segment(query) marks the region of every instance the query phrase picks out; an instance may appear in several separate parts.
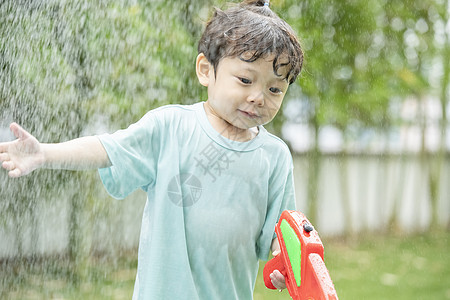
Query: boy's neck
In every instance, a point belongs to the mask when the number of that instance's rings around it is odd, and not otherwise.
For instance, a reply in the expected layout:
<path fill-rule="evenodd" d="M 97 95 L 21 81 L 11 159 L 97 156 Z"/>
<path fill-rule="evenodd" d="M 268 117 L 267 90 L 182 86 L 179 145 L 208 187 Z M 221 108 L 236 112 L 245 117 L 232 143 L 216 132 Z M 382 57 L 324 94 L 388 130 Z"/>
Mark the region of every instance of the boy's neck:
<path fill-rule="evenodd" d="M 205 112 L 208 120 L 214 129 L 223 136 L 228 139 L 240 142 L 245 142 L 249 141 L 253 139 L 258 135 L 259 131 L 257 127 L 246 129 L 242 129 L 234 126 L 223 119 L 213 111 L 208 102 L 205 102 L 204 105 Z"/>

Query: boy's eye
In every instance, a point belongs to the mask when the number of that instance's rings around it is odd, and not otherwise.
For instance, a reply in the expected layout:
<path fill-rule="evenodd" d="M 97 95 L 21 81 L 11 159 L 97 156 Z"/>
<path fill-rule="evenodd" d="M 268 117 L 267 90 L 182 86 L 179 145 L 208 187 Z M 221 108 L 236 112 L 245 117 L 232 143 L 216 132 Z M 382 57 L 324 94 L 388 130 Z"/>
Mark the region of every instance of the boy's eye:
<path fill-rule="evenodd" d="M 277 94 L 282 93 L 281 89 L 272 87 L 269 89 L 272 93 Z"/>
<path fill-rule="evenodd" d="M 251 80 L 247 79 L 248 78 L 243 78 L 239 77 L 239 79 L 242 83 L 247 84 L 251 84 L 252 83 Z"/>

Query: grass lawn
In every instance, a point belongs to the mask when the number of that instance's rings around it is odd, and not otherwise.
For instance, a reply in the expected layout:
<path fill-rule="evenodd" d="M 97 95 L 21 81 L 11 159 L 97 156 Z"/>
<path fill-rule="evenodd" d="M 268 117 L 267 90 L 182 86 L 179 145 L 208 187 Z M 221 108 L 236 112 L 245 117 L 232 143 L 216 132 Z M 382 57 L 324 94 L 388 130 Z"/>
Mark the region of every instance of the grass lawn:
<path fill-rule="evenodd" d="M 376 236 L 361 237 L 355 242 L 343 242 L 336 239 L 328 240 L 323 240 L 325 248 L 325 262 L 337 291 L 340 300 L 371 300 L 394 299 L 398 300 L 407 299 L 437 299 L 441 300 L 450 299 L 450 232 L 432 232 L 425 234 L 406 237 L 398 236 Z M 264 284 L 258 281 L 255 291 L 255 299 L 290 299 L 283 293 L 271 292 L 264 289 Z"/>
<path fill-rule="evenodd" d="M 410 236 L 366 236 L 350 242 L 344 242 L 337 239 L 324 239 L 325 251 L 325 261 L 336 288 L 340 300 L 387 299 L 450 299 L 450 232 L 432 232 L 426 234 Z M 34 262 L 30 264 L 23 263 L 18 266 L 8 262 L 0 263 L 0 299 L 131 299 L 136 269 L 136 259 L 134 254 L 112 263 L 107 261 L 97 261 L 81 276 L 78 284 L 68 283 L 73 281 L 73 276 L 64 260 Z M 262 280 L 262 262 L 257 281 L 254 299 L 290 299 L 286 290 L 281 293 L 266 289 Z"/>

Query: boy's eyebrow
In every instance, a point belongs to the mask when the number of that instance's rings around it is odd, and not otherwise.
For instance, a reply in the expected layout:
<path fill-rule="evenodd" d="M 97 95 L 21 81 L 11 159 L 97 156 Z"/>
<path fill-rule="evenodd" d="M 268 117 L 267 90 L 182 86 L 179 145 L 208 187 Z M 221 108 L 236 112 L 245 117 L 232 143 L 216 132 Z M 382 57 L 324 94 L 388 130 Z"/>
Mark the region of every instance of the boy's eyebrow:
<path fill-rule="evenodd" d="M 278 78 L 275 80 L 282 82 L 286 81 L 287 83 L 288 81 L 286 77 L 282 77 L 281 75 L 276 77 Z"/>

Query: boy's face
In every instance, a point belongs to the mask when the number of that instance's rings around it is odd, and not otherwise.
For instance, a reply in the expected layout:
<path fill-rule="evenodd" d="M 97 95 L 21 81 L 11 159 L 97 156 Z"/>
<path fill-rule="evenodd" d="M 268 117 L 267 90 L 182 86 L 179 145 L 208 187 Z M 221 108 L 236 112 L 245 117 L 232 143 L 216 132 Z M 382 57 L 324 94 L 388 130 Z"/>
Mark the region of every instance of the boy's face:
<path fill-rule="evenodd" d="M 243 61 L 237 57 L 232 58 L 228 57 L 222 59 L 218 64 L 216 77 L 214 74 L 214 68 L 209 64 L 209 71 L 203 81 L 199 78 L 202 85 L 208 86 L 208 98 L 207 103 L 215 114 L 222 119 L 233 126 L 238 129 L 244 130 L 270 122 L 275 116 L 280 108 L 289 84 L 284 78 L 287 71 L 284 66 L 279 68 L 278 73 L 282 76 L 277 76 L 273 70 L 273 57 L 260 58 L 253 62 L 247 62 Z M 197 71 L 199 67 L 199 60 L 201 53 L 197 59 Z M 284 61 L 280 59 L 281 64 Z"/>

